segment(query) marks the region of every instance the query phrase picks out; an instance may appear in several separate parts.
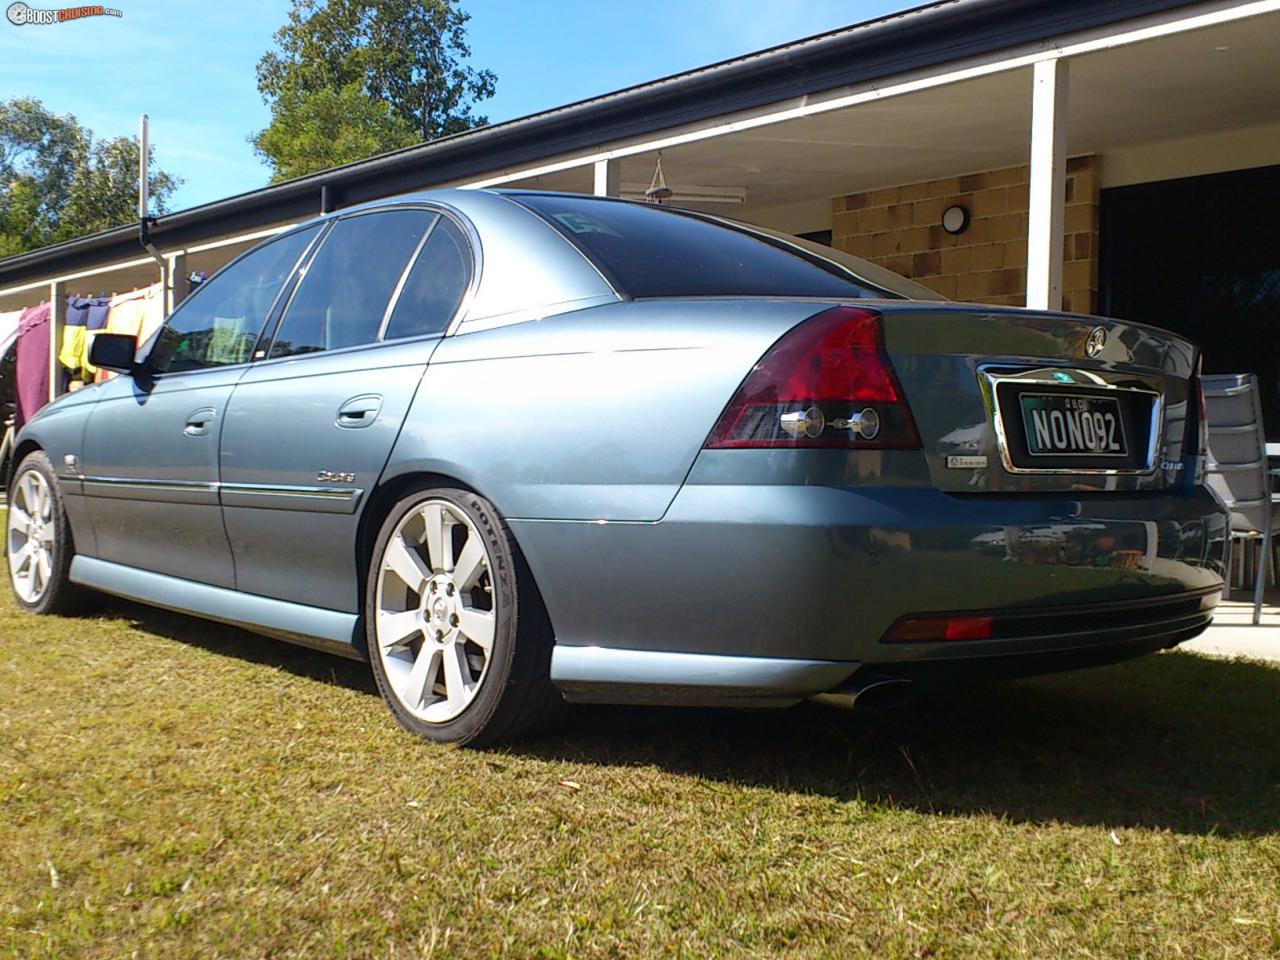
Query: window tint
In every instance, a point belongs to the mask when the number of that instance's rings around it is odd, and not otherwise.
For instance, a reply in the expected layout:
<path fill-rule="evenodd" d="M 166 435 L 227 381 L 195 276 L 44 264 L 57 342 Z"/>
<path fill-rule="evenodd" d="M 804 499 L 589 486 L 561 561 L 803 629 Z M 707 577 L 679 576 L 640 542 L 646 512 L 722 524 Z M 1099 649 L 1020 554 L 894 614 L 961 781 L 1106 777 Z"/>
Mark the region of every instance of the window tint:
<path fill-rule="evenodd" d="M 160 331 L 151 353 L 151 366 L 158 372 L 175 372 L 248 362 L 275 297 L 321 225 L 315 225 L 271 241 L 253 250 L 213 277 L 178 307 Z"/>
<path fill-rule="evenodd" d="M 353 216 L 337 222 L 310 263 L 287 309 L 270 352 L 271 357 L 291 356 L 375 342 L 388 301 L 407 263 L 435 215 L 419 210 L 397 210 Z"/>
<path fill-rule="evenodd" d="M 890 296 L 914 300 L 945 301 L 946 298 L 922 284 L 875 264 L 820 242 L 754 225 L 744 225 L 747 229 L 783 243 L 793 245 L 819 259 L 828 261 L 838 270 L 849 271 L 857 280 L 884 291 Z"/>
<path fill-rule="evenodd" d="M 543 216 L 632 297 L 731 296 L 801 296 L 849 298 L 884 297 L 885 292 L 858 283 L 833 264 L 827 267 L 799 252 L 781 248 L 758 235 L 651 205 L 555 195 L 524 194 L 514 198 Z"/>
<path fill-rule="evenodd" d="M 469 283 L 471 271 L 471 252 L 463 232 L 448 217 L 440 217 L 409 274 L 389 321 L 384 338 L 389 339 L 426 335 L 443 332 L 455 314 Z"/>

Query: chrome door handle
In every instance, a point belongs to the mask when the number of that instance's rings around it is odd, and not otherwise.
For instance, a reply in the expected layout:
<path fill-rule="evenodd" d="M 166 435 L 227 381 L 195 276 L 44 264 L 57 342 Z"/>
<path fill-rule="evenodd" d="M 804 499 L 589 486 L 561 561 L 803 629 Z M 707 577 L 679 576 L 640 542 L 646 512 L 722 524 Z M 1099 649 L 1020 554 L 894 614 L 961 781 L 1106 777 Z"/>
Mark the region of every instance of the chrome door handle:
<path fill-rule="evenodd" d="M 340 428 L 352 429 L 366 427 L 373 423 L 377 418 L 384 399 L 379 395 L 360 395 L 351 399 L 342 404 L 338 411 L 335 423 Z"/>
<path fill-rule="evenodd" d="M 216 411 L 212 408 L 202 408 L 189 415 L 185 424 L 183 431 L 186 436 L 193 437 L 200 437 L 208 434 L 211 425 L 216 416 Z"/>

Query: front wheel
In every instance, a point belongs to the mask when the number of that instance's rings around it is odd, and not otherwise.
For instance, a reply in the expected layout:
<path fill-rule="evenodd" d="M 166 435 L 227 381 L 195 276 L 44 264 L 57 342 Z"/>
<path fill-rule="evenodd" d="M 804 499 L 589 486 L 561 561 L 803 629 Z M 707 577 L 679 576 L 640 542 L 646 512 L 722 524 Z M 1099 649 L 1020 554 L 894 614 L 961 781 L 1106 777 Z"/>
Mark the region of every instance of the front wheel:
<path fill-rule="evenodd" d="M 531 576 L 493 505 L 478 495 L 457 488 L 431 488 L 414 492 L 397 503 L 384 522 L 374 546 L 366 589 L 365 616 L 368 653 L 377 686 L 399 723 L 430 740 L 478 746 L 528 735 L 546 727 L 560 712 L 564 702 L 549 681 L 550 628 Z"/>
<path fill-rule="evenodd" d="M 9 491 L 6 527 L 6 552 L 11 584 L 16 600 L 23 609 L 38 614 L 64 614 L 76 612 L 82 604 L 84 591 L 70 582 L 69 569 L 74 552 L 70 526 L 65 515 L 62 498 L 51 463 L 44 452 L 37 450 L 27 455 L 16 468 Z"/>

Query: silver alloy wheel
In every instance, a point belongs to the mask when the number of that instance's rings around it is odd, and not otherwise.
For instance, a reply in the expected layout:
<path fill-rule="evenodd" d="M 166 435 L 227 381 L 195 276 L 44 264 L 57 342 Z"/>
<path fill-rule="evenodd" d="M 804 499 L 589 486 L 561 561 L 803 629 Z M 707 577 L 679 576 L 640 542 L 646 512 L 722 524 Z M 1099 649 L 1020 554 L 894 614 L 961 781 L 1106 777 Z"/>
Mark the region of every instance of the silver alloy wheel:
<path fill-rule="evenodd" d="M 488 673 L 496 630 L 496 603 L 488 552 L 476 524 L 459 508 L 446 500 L 430 499 L 416 506 L 398 524 L 377 564 L 375 643 L 390 688 L 401 705 L 416 718 L 428 723 L 445 723 L 458 717 L 473 701 Z"/>
<path fill-rule="evenodd" d="M 9 504 L 7 550 L 10 573 L 15 592 L 27 604 L 38 603 L 48 588 L 52 576 L 55 533 L 52 492 L 46 478 L 36 470 L 29 470 L 21 475 L 14 487 L 13 502 Z"/>

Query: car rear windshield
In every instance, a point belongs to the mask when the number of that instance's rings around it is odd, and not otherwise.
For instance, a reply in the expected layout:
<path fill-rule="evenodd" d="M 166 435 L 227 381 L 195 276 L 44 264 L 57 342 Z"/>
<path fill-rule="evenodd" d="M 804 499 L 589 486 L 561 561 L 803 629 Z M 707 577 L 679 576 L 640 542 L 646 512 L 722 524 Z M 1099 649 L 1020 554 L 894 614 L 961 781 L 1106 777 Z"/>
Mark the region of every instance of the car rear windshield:
<path fill-rule="evenodd" d="M 540 215 L 581 250 L 618 289 L 635 298 L 745 296 L 847 298 L 896 298 L 902 294 L 864 282 L 840 266 L 774 238 L 690 214 L 641 203 L 548 194 L 518 194 L 512 198 Z"/>

